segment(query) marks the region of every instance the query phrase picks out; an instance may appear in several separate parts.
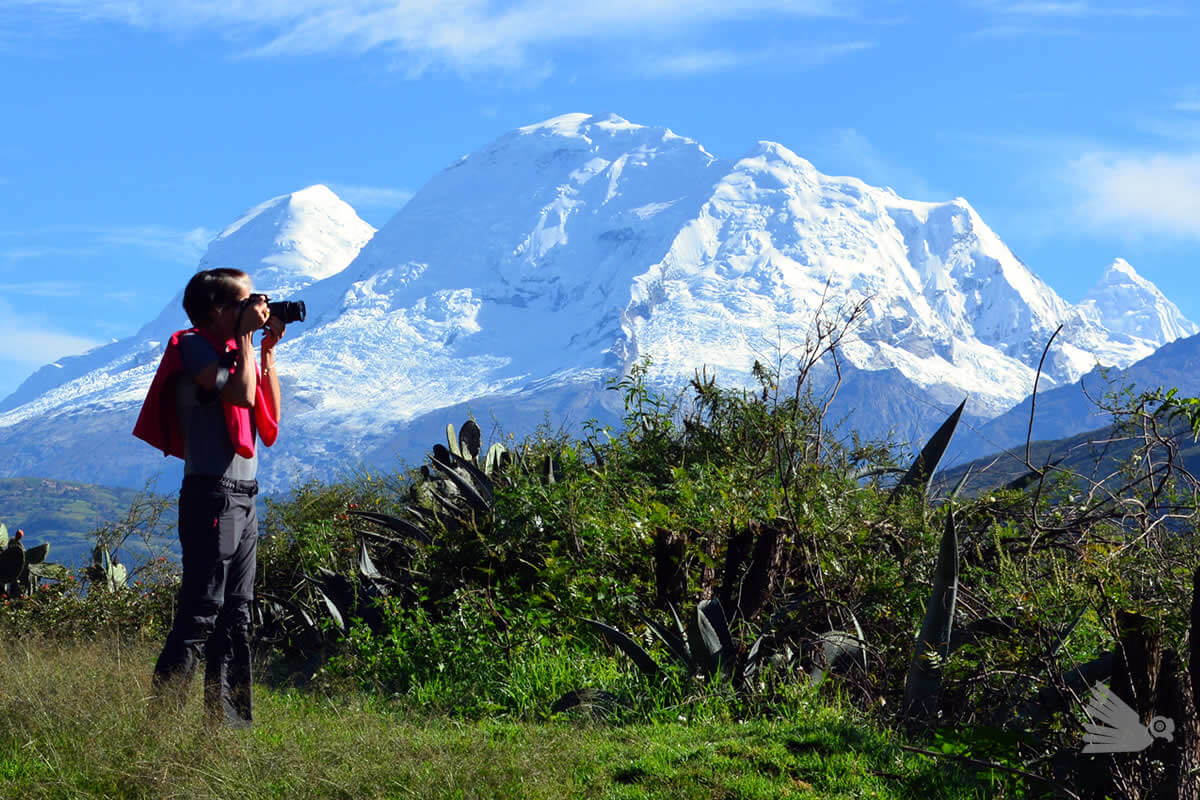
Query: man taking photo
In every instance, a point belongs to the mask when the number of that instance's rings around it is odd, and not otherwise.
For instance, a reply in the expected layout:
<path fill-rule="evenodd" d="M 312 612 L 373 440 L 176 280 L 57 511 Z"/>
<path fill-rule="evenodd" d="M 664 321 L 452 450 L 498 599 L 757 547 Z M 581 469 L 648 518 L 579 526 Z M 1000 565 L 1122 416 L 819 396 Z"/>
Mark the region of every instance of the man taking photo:
<path fill-rule="evenodd" d="M 207 719 L 246 728 L 252 721 L 250 631 L 258 526 L 255 506 L 258 438 L 268 446 L 275 442 L 280 416 L 280 389 L 275 367 L 275 346 L 284 335 L 284 321 L 270 314 L 265 295 L 254 295 L 250 277 L 241 270 L 225 268 L 199 271 L 185 287 L 183 306 L 194 327 L 173 333 L 153 381 L 133 434 L 184 461 L 184 475 L 178 503 L 183 572 L 174 622 L 154 669 L 153 690 L 156 701 L 181 707 L 201 657 L 205 660 L 204 698 Z M 264 328 L 259 362 L 254 358 L 253 333 Z"/>

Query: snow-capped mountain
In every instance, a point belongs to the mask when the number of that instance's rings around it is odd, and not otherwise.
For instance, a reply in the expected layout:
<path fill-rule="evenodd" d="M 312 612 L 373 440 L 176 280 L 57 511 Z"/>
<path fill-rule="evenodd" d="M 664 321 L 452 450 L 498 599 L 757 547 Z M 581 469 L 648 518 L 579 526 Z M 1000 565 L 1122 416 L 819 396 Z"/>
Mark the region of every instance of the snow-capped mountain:
<path fill-rule="evenodd" d="M 261 289 L 273 280 L 309 304 L 308 320 L 291 328 L 278 350 L 285 409 L 284 429 L 263 471 L 264 484 L 278 488 L 306 475 L 328 477 L 357 464 L 416 460 L 449 420 L 459 424 L 468 409 L 485 424 L 491 415 L 510 432 L 533 427 L 548 409 L 577 423 L 620 404 L 602 385 L 645 355 L 654 359 L 650 377 L 665 387 L 680 387 L 704 364 L 725 384 L 752 384 L 752 364 L 782 361 L 785 378 L 818 313 L 833 316 L 860 302 L 864 309 L 841 349 L 844 383 L 835 412 L 857 412 L 850 423 L 869 434 L 920 435 L 941 421 L 928 407 L 955 405 L 969 392 L 968 412 L 976 419 L 994 417 L 1029 394 L 1043 346 L 1061 323 L 1041 384 L 1069 383 L 1099 363 L 1126 366 L 1185 328 L 1112 330 L 1108 321 L 1147 313 L 1148 281 L 1131 290 L 1118 283 L 1095 304 L 1069 305 L 1016 258 L 966 201 L 920 203 L 848 177 L 829 177 L 780 144 L 761 142 L 738 160 L 720 160 L 689 138 L 608 115 L 569 114 L 513 131 L 437 173 L 373 238 L 316 188 L 258 206 L 214 241 L 201 266 L 228 264 L 248 269 Z M 37 373 L 0 407 L 0 473 L 68 477 L 129 485 L 156 466 L 148 448 L 99 460 L 80 448 L 125 439 L 157 360 L 163 335 L 143 333 L 81 357 L 70 375 Z M 290 219 L 334 219 L 321 234 Z"/>
<path fill-rule="evenodd" d="M 1200 327 L 1183 317 L 1180 311 L 1155 285 L 1138 274 L 1126 260 L 1117 258 L 1101 279 L 1083 298 L 1080 307 L 1103 327 L 1116 336 L 1123 336 L 1144 341 L 1151 350 L 1167 342 L 1194 335 L 1200 331 Z"/>

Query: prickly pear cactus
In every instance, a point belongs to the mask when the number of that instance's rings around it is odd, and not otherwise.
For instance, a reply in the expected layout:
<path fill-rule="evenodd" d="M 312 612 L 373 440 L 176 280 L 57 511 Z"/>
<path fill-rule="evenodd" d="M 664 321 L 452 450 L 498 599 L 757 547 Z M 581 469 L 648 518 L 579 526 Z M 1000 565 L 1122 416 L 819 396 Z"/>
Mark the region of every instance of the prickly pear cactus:
<path fill-rule="evenodd" d="M 495 443 L 487 450 L 483 471 L 489 478 L 501 468 L 501 459 L 507 452 L 503 445 L 499 443 Z"/>
<path fill-rule="evenodd" d="M 93 552 L 93 563 L 88 572 L 90 578 L 96 583 L 102 585 L 111 592 L 125 586 L 127 575 L 127 568 L 112 558 L 107 548 L 98 546 Z"/>
<path fill-rule="evenodd" d="M 44 543 L 27 550 L 22 541 L 23 531 L 18 530 L 15 536 L 9 537 L 6 529 L 0 532 L 5 545 L 0 552 L 0 592 L 12 596 L 22 596 L 31 592 L 42 578 L 63 579 L 67 571 L 59 565 L 44 562 L 49 550 L 49 543 Z"/>

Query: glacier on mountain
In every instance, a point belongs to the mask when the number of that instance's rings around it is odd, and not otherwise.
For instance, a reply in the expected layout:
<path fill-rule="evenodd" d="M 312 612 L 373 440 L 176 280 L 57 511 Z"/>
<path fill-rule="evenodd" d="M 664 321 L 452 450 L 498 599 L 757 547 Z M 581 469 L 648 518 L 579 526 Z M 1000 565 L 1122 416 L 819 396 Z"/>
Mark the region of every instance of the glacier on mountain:
<path fill-rule="evenodd" d="M 667 389 L 680 389 L 703 364 L 725 385 L 753 385 L 752 364 L 782 364 L 784 377 L 820 313 L 832 314 L 861 303 L 862 315 L 840 350 L 847 384 L 838 398 L 852 425 L 873 436 L 893 429 L 917 437 L 941 420 L 929 408 L 951 406 L 969 394 L 968 415 L 979 420 L 994 417 L 1029 394 L 1044 345 L 1061 324 L 1047 358 L 1042 386 L 1071 382 L 1098 364 L 1125 366 L 1195 328 L 1149 283 L 1119 261 L 1081 305 L 1068 304 L 1018 260 L 964 199 L 941 203 L 908 200 L 854 178 L 827 176 L 780 144 L 760 142 L 739 160 L 720 160 L 691 139 L 609 115 L 569 114 L 513 131 L 439 172 L 377 233 L 322 185 L 269 201 L 247 213 L 215 239 L 200 266 L 233 265 L 250 271 L 260 289 L 287 293 L 308 302 L 308 321 L 292 326 L 278 351 L 285 406 L 284 430 L 263 471 L 264 485 L 276 488 L 368 463 L 419 459 L 431 432 L 471 411 L 484 422 L 492 414 L 511 431 L 540 417 L 539 407 L 612 418 L 617 401 L 603 385 L 645 355 L 654 360 L 649 378 Z M 38 372 L 0 405 L 0 472 L 135 485 L 155 468 L 153 452 L 125 441 L 167 333 L 185 324 L 177 300 L 136 335 Z"/>

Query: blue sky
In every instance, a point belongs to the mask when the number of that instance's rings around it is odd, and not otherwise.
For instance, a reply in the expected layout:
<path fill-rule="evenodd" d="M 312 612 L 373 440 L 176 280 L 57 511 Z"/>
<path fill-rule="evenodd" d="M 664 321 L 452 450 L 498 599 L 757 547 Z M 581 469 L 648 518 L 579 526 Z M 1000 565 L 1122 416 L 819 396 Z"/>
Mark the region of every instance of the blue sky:
<path fill-rule="evenodd" d="M 762 139 L 779 141 L 830 174 L 850 174 L 919 200 L 966 198 L 1025 262 L 1069 301 L 1077 301 L 1116 256 L 1124 257 L 1168 294 L 1191 319 L 1200 321 L 1200 14 L 1187 2 L 966 0 L 919 3 L 812 0 L 606 0 L 602 3 L 450 0 L 0 0 L 0 398 L 43 363 L 131 333 L 158 313 L 193 272 L 208 240 L 247 209 L 268 198 L 320 182 L 332 187 L 378 227 L 436 172 L 509 130 L 569 111 L 608 112 L 695 138 L 719 158 L 736 158 Z"/>

